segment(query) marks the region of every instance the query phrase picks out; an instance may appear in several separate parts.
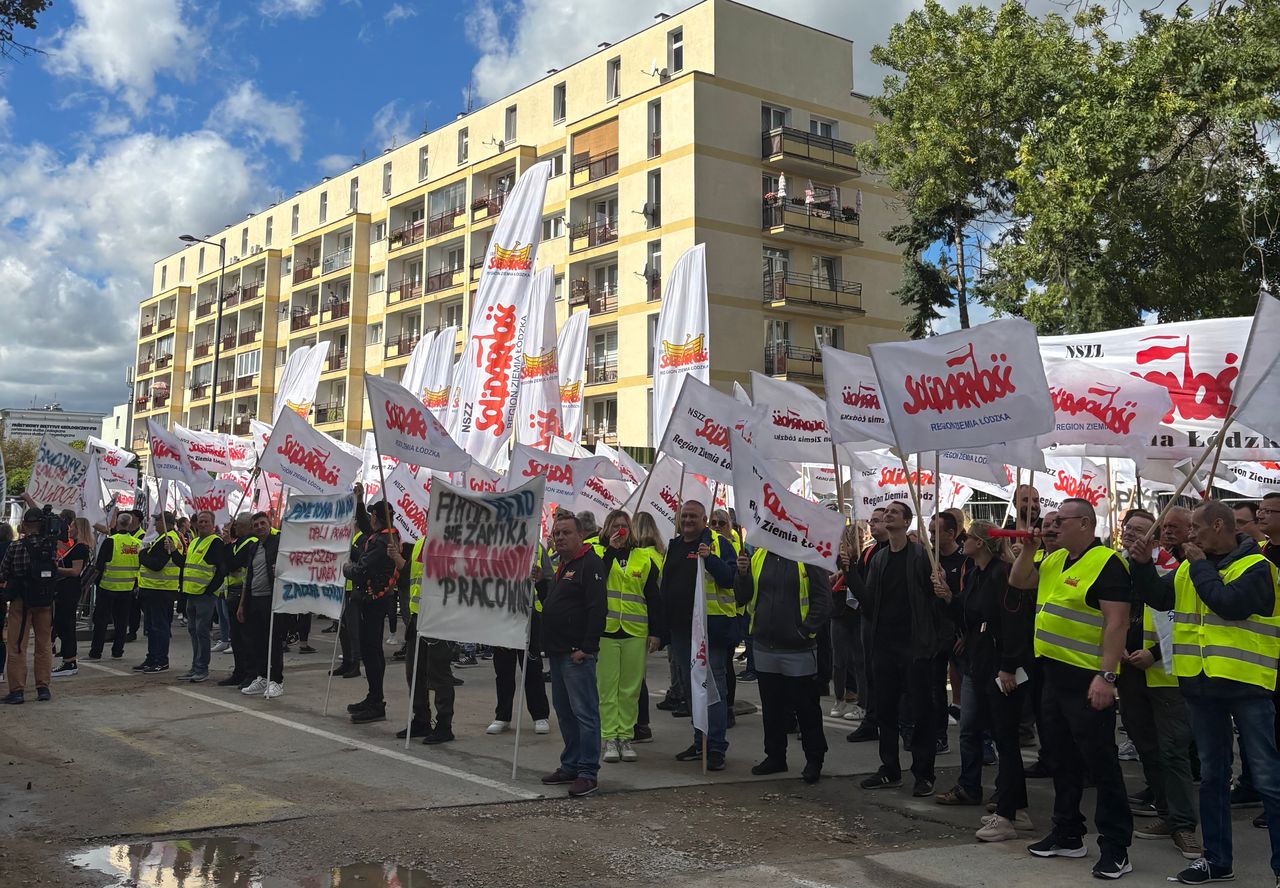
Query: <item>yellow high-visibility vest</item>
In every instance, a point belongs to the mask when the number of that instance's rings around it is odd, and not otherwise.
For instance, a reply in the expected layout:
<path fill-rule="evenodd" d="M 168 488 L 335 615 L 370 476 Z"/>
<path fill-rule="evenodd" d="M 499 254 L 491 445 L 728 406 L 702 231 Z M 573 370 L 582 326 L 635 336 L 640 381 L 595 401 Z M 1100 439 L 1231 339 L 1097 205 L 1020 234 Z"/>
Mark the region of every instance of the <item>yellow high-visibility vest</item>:
<path fill-rule="evenodd" d="M 652 549 L 631 549 L 624 562 L 616 559 L 612 564 L 606 581 L 608 604 L 605 633 L 614 633 L 621 630 L 634 637 L 646 637 L 648 633 L 648 613 L 644 590 L 651 571 L 658 569 L 650 554 Z"/>
<path fill-rule="evenodd" d="M 1145 671 L 1145 678 L 1147 687 L 1178 687 L 1178 681 L 1175 676 L 1166 671 L 1162 662 L 1158 661 Z M 1152 615 L 1151 607 L 1144 607 L 1143 620 L 1143 637 L 1144 643 L 1147 647 L 1158 646 L 1159 642 L 1158 636 L 1155 630 Z"/>
<path fill-rule="evenodd" d="M 1280 618 L 1275 605 L 1268 616 L 1255 615 L 1240 621 L 1227 620 L 1213 613 L 1197 594 L 1190 576 L 1190 564 L 1184 560 L 1175 573 L 1175 605 L 1173 617 L 1173 673 L 1179 677 L 1193 677 L 1202 673 L 1211 678 L 1221 678 L 1258 686 L 1272 692 L 1276 688 L 1277 660 L 1280 656 Z M 1234 562 L 1219 573 L 1224 583 L 1232 582 L 1261 561 L 1267 564 L 1273 588 L 1277 588 L 1277 569 L 1261 554 L 1252 554 Z"/>
<path fill-rule="evenodd" d="M 704 579 L 707 596 L 707 616 L 720 616 L 733 617 L 739 615 L 734 590 L 730 587 L 723 587 L 718 585 L 710 573 L 704 567 Z M 722 537 L 713 531 L 710 549 L 712 554 L 719 559 L 721 550 L 720 544 Z"/>
<path fill-rule="evenodd" d="M 139 574 L 141 543 L 132 533 L 118 533 L 110 536 L 112 543 L 112 555 L 102 572 L 99 582 L 100 589 L 115 592 L 132 592 Z"/>
<path fill-rule="evenodd" d="M 226 578 L 226 582 L 220 593 L 224 594 L 232 587 L 243 588 L 247 575 L 247 564 L 229 572 Z M 259 542 L 256 536 L 249 536 L 237 541 L 232 548 L 233 555 L 238 556 L 248 544 Z"/>
<path fill-rule="evenodd" d="M 138 589 L 176 592 L 179 588 L 181 567 L 170 558 L 159 572 L 152 570 L 139 563 L 138 580 Z M 170 540 L 177 551 L 182 551 L 182 540 L 174 530 L 169 530 L 152 543 L 153 547 L 158 545 L 162 548 L 166 539 Z"/>
<path fill-rule="evenodd" d="M 747 611 L 750 615 L 749 632 L 754 633 L 756 604 L 759 591 L 759 581 L 765 559 L 768 553 L 763 549 L 757 548 L 751 557 L 751 570 L 753 586 L 752 596 L 746 607 Z M 802 622 L 806 619 L 810 609 L 809 580 L 806 567 L 803 563 L 796 562 L 799 576 L 799 607 L 800 617 Z M 815 633 L 809 633 L 810 638 L 815 637 Z"/>
<path fill-rule="evenodd" d="M 1102 611 L 1085 603 L 1089 589 L 1112 558 L 1117 559 L 1127 570 L 1128 566 L 1116 552 L 1104 546 L 1096 546 L 1086 551 L 1070 568 L 1065 568 L 1067 549 L 1060 549 L 1045 557 L 1040 568 L 1037 615 L 1035 619 L 1034 654 L 1092 671 L 1100 671 L 1104 623 Z"/>
<path fill-rule="evenodd" d="M 182 572 L 182 591 L 188 595 L 201 595 L 212 581 L 216 572 L 216 567 L 206 561 L 208 552 L 217 536 L 212 534 L 208 536 L 193 540 L 188 547 Z M 221 586 L 213 592 L 217 594 L 220 590 Z"/>

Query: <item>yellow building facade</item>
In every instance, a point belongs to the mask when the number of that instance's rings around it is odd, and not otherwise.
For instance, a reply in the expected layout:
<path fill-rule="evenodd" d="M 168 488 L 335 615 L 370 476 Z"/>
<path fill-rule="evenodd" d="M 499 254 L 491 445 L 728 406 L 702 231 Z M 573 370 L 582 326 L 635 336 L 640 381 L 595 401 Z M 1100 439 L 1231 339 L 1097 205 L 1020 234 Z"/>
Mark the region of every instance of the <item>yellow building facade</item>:
<path fill-rule="evenodd" d="M 133 438 L 144 438 L 147 418 L 247 435 L 249 418 L 269 420 L 279 376 L 290 351 L 322 340 L 331 343 L 311 420 L 328 434 L 356 443 L 369 424 L 362 383 L 364 372 L 399 378 L 415 344 L 426 331 L 467 322 L 486 248 L 514 179 L 536 161 L 552 162 L 537 264 L 555 267 L 558 323 L 576 311 L 589 312 L 584 444 L 602 440 L 644 455 L 650 438 L 653 337 L 667 268 L 691 245 L 706 243 L 712 382 L 723 390 L 755 370 L 821 389 L 823 343 L 863 352 L 870 342 L 901 337 L 902 309 L 891 294 L 900 281 L 900 254 L 882 235 L 895 221 L 889 190 L 860 176 L 851 146 L 872 136 L 867 102 L 853 91 L 852 44 L 847 40 L 727 0 L 705 0 L 490 104 L 268 207 L 204 239 L 225 245 L 221 336 L 216 336 L 219 248 L 196 243 L 155 263 L 151 295 L 140 304 Z"/>

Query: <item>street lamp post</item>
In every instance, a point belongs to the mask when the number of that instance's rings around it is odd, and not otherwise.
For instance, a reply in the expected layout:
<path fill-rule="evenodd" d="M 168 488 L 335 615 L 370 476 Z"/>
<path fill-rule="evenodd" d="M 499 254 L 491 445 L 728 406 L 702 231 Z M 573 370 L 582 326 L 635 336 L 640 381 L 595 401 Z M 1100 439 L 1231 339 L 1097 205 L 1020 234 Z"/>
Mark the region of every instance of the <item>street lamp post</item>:
<path fill-rule="evenodd" d="M 218 398 L 218 364 L 220 356 L 223 310 L 223 285 L 225 269 L 225 242 L 216 243 L 198 238 L 191 235 L 183 235 L 178 238 L 188 244 L 201 243 L 217 247 L 219 251 L 219 271 L 215 315 L 215 331 L 211 378 L 211 399 L 209 425 L 211 430 L 216 430 L 216 410 Z"/>

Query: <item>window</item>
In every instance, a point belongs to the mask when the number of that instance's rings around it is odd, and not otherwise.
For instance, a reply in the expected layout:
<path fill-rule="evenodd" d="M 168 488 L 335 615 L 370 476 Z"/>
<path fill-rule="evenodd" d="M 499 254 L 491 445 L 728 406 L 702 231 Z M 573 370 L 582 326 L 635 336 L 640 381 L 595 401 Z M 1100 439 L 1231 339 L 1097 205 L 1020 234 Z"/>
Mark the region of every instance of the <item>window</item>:
<path fill-rule="evenodd" d="M 275 349 L 275 366 L 280 367 L 284 366 L 287 360 L 287 356 L 286 349 L 282 348 Z"/>
<path fill-rule="evenodd" d="M 833 290 L 837 289 L 837 282 L 839 278 L 839 258 L 814 255 L 812 259 L 812 273 L 814 280 L 814 285 Z"/>
<path fill-rule="evenodd" d="M 654 367 L 655 347 L 659 314 L 652 314 L 647 317 L 647 352 L 648 358 L 647 375 L 652 376 Z"/>
<path fill-rule="evenodd" d="M 186 261 L 185 257 L 180 257 L 179 264 L 178 280 L 180 284 L 185 281 L 185 275 Z"/>
<path fill-rule="evenodd" d="M 647 200 L 644 210 L 647 229 L 653 229 L 659 227 L 661 223 L 661 170 L 651 170 L 647 176 Z"/>
<path fill-rule="evenodd" d="M 763 252 L 763 270 L 766 275 L 785 275 L 789 266 L 789 251 L 766 247 Z"/>
<path fill-rule="evenodd" d="M 616 294 L 618 283 L 618 267 L 615 263 L 607 266 L 599 266 L 594 269 L 594 286 L 596 291 L 601 294 Z"/>
<path fill-rule="evenodd" d="M 282 258 L 281 273 L 282 277 L 287 276 L 291 273 L 292 267 L 292 256 L 287 256 Z"/>
<path fill-rule="evenodd" d="M 831 139 L 837 138 L 837 125 L 835 121 L 810 116 L 810 133 L 816 135 Z"/>
<path fill-rule="evenodd" d="M 236 361 L 236 373 L 237 377 L 250 376 L 259 373 L 261 354 L 259 350 L 238 354 Z"/>
<path fill-rule="evenodd" d="M 205 250 L 203 246 L 198 249 L 198 262 L 197 275 L 203 275 L 205 267 Z"/>
<path fill-rule="evenodd" d="M 324 224 L 327 220 L 327 213 L 328 207 L 327 192 L 322 192 L 320 195 L 319 206 L 319 214 L 318 218 L 319 224 Z"/>
<path fill-rule="evenodd" d="M 553 88 L 553 124 L 563 123 L 566 117 L 566 100 L 567 96 L 566 87 L 566 83 L 562 82 L 557 84 Z"/>
<path fill-rule="evenodd" d="M 441 309 L 442 319 L 442 324 L 447 327 L 452 326 L 461 329 L 463 308 L 462 302 L 458 301 L 447 304 Z"/>
<path fill-rule="evenodd" d="M 167 289 L 167 266 L 162 266 L 161 269 L 160 286 L 160 290 L 163 291 Z"/>
<path fill-rule="evenodd" d="M 248 227 L 243 227 L 241 235 L 241 247 L 239 255 L 243 257 L 248 255 L 249 251 L 249 231 Z"/>
<path fill-rule="evenodd" d="M 647 142 L 649 159 L 661 155 L 661 100 L 653 100 L 648 105 Z"/>
<path fill-rule="evenodd" d="M 295 237 L 299 234 L 300 214 L 300 208 L 298 204 L 293 204 L 291 212 L 291 236 Z"/>
<path fill-rule="evenodd" d="M 354 177 L 350 180 L 349 187 L 349 210 L 357 210 L 359 199 L 359 181 L 358 177 Z"/>
<path fill-rule="evenodd" d="M 457 142 L 457 159 L 458 164 L 463 164 L 467 162 L 469 154 L 469 135 L 468 128 L 463 127 L 458 131 Z"/>
<path fill-rule="evenodd" d="M 420 181 L 427 179 L 429 168 L 429 151 L 428 147 L 424 146 L 419 149 L 418 166 L 418 177 Z"/>
<path fill-rule="evenodd" d="M 647 246 L 646 278 L 647 284 L 647 298 L 651 301 L 661 298 L 662 253 L 661 248 L 661 240 L 649 242 Z"/>
<path fill-rule="evenodd" d="M 820 350 L 824 347 L 829 346 L 835 348 L 840 348 L 842 344 L 842 328 L 832 325 L 815 325 L 815 345 L 816 349 Z"/>
<path fill-rule="evenodd" d="M 464 264 L 464 250 L 461 246 L 447 250 L 445 257 L 443 269 L 455 271 L 462 269 Z"/>
<path fill-rule="evenodd" d="M 555 276 L 554 285 L 554 297 L 555 301 L 560 301 L 564 299 L 565 293 L 565 276 L 562 274 Z"/>
<path fill-rule="evenodd" d="M 549 177 L 556 177 L 564 174 L 564 169 L 565 151 L 560 151 L 543 158 L 550 163 L 551 167 Z"/>
<path fill-rule="evenodd" d="M 617 364 L 617 328 L 610 329 L 595 333 L 590 342 L 587 384 L 615 381 Z"/>
<path fill-rule="evenodd" d="M 620 97 L 620 90 L 621 58 L 616 57 L 607 62 L 606 75 L 606 100 L 611 101 Z"/>
<path fill-rule="evenodd" d="M 264 245 L 269 248 L 272 245 L 273 235 L 273 217 L 268 217 L 266 221 L 265 230 Z"/>
<path fill-rule="evenodd" d="M 790 110 L 785 108 L 764 104 L 762 107 L 762 130 L 769 131 L 788 126 L 789 124 Z"/>
<path fill-rule="evenodd" d="M 592 400 L 590 426 L 588 432 L 593 433 L 599 438 L 616 435 L 617 425 L 617 398 L 601 398 Z"/>
<path fill-rule="evenodd" d="M 790 342 L 790 330 L 788 321 L 775 319 L 766 320 L 766 342 L 767 346 L 784 346 Z"/>
<path fill-rule="evenodd" d="M 379 293 L 384 291 L 385 287 L 385 273 L 381 271 L 373 273 L 370 277 L 369 293 Z"/>
<path fill-rule="evenodd" d="M 506 108 L 505 111 L 504 142 L 510 143 L 515 141 L 517 132 L 517 106 L 513 105 Z"/>
<path fill-rule="evenodd" d="M 667 33 L 667 66 L 669 73 L 676 73 L 682 71 L 684 62 L 683 53 L 683 28 L 678 28 Z"/>
<path fill-rule="evenodd" d="M 368 344 L 373 345 L 380 344 L 383 339 L 383 323 L 374 323 L 369 325 L 368 330 Z"/>
<path fill-rule="evenodd" d="M 780 185 L 780 180 L 778 176 L 771 175 L 765 172 L 762 176 L 762 197 L 771 194 L 776 194 Z"/>
<path fill-rule="evenodd" d="M 555 216 L 542 219 L 542 240 L 547 241 L 564 236 L 565 230 L 564 220 L 563 216 Z"/>
<path fill-rule="evenodd" d="M 382 194 L 385 196 L 391 194 L 392 184 L 392 162 L 389 161 L 383 164 L 382 179 Z"/>
<path fill-rule="evenodd" d="M 387 235 L 387 221 L 381 221 L 372 225 L 371 234 L 371 244 L 384 240 Z"/>

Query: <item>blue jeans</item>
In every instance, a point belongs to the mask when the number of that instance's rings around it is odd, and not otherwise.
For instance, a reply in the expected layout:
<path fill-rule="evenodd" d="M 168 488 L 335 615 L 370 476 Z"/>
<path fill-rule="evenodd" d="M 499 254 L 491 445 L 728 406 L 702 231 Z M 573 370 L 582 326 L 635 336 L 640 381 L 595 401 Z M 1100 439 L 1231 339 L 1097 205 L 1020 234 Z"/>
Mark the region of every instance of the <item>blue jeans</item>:
<path fill-rule="evenodd" d="M 217 597 L 215 600 L 215 605 L 219 630 L 219 641 L 231 644 L 231 637 L 230 620 L 225 597 Z"/>
<path fill-rule="evenodd" d="M 594 780 L 598 774 L 601 749 L 601 727 L 595 656 L 589 656 L 581 663 L 574 663 L 570 654 L 548 655 L 552 682 L 552 702 L 564 744 L 560 767 L 563 773 Z"/>
<path fill-rule="evenodd" d="M 193 674 L 206 675 L 209 668 L 211 641 L 210 636 L 213 616 L 215 611 L 215 596 L 206 594 L 197 596 L 186 596 L 185 610 L 192 647 L 192 657 L 191 670 Z"/>
<path fill-rule="evenodd" d="M 714 677 L 720 701 L 708 707 L 708 752 L 726 753 L 729 745 L 727 740 L 728 700 L 727 673 L 731 651 L 725 644 L 708 640 L 708 663 Z M 691 665 L 691 636 L 672 634 L 671 643 L 680 680 L 682 693 L 687 705 L 691 705 L 690 679 Z M 694 746 L 700 750 L 702 746 L 702 732 L 694 728 Z"/>
<path fill-rule="evenodd" d="M 168 665 L 171 636 L 171 625 L 175 593 L 161 590 L 149 589 L 142 590 L 147 649 L 146 662 L 153 665 Z"/>
<path fill-rule="evenodd" d="M 1230 792 L 1233 752 L 1232 719 L 1239 730 L 1239 742 L 1249 758 L 1254 786 L 1263 798 L 1271 845 L 1271 869 L 1280 875 L 1280 759 L 1275 740 L 1275 704 L 1270 697 L 1223 698 L 1194 695 L 1186 698 L 1201 763 L 1200 814 L 1206 859 L 1216 867 L 1232 869 L 1233 861 Z"/>
<path fill-rule="evenodd" d="M 972 676 L 965 674 L 962 679 L 959 731 L 960 772 L 957 784 L 972 798 L 983 799 L 982 779 L 984 726 L 979 705 L 978 694 L 986 689 L 978 688 Z"/>

